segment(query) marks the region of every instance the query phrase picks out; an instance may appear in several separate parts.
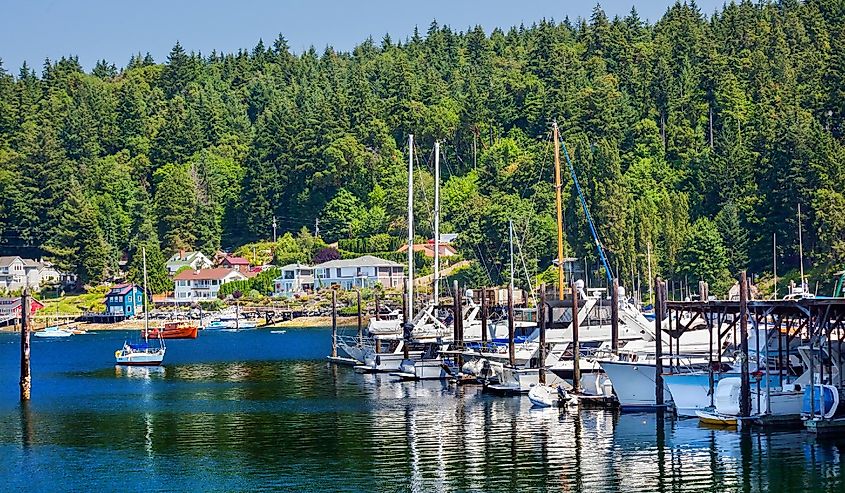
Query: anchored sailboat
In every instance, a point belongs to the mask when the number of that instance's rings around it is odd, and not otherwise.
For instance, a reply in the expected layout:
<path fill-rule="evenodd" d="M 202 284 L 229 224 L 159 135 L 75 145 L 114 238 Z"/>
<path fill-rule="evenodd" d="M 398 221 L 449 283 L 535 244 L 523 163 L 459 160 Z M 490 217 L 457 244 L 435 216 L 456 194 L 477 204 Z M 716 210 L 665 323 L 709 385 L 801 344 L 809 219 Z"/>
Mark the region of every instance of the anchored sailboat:
<path fill-rule="evenodd" d="M 151 345 L 149 339 L 150 334 L 147 301 L 147 274 L 146 255 L 145 248 L 142 248 L 143 264 L 144 292 L 144 342 L 139 344 L 133 344 L 125 342 L 123 347 L 115 351 L 116 364 L 120 365 L 135 366 L 156 366 L 161 364 L 165 354 L 166 348 L 161 336 L 161 331 L 158 332 L 158 347 Z"/>

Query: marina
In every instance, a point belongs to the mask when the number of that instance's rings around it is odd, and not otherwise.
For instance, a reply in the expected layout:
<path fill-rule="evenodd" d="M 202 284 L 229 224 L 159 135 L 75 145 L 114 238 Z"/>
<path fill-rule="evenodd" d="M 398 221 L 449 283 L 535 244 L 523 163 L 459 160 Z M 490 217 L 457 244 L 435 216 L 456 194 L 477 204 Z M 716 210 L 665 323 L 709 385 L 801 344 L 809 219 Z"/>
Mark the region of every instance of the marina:
<path fill-rule="evenodd" d="M 16 337 L 0 334 L 0 451 L 6 459 L 0 466 L 0 476 L 8 488 L 50 492 L 59 481 L 68 489 L 111 489 L 115 479 L 104 471 L 121 470 L 121 479 L 149 491 L 239 490 L 358 491 L 502 491 L 548 489 L 590 492 L 623 491 L 795 491 L 800 489 L 835 490 L 842 488 L 840 452 L 845 443 L 839 438 L 815 438 L 801 431 L 740 432 L 703 427 L 693 420 L 676 420 L 654 413 L 623 413 L 572 408 L 534 409 L 527 396 L 500 398 L 483 393 L 480 386 L 454 386 L 440 381 L 400 382 L 386 374 L 358 374 L 350 368 L 329 366 L 323 358 L 331 337 L 329 328 L 293 329 L 280 337 L 265 330 L 204 334 L 196 341 L 171 340 L 166 366 L 158 368 L 115 368 L 106 353 L 127 334 L 104 332 L 96 337 L 33 341 L 33 401 L 23 407 L 16 401 Z M 228 350 L 235 343 L 238 355 Z"/>

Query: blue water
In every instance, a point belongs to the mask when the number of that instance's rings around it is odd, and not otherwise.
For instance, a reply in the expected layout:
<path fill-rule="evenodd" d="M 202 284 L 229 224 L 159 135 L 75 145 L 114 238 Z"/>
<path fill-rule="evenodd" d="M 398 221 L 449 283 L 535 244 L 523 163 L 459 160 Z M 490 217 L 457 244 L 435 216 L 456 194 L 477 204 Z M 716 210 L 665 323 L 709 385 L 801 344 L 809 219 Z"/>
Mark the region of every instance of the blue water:
<path fill-rule="evenodd" d="M 651 414 L 620 414 L 602 410 L 532 409 L 526 398 L 503 398 L 485 395 L 475 386 L 454 387 L 441 382 L 399 383 L 384 375 L 358 375 L 348 368 L 332 368 L 323 361 L 331 338 L 327 329 L 288 329 L 284 335 L 262 330 L 236 333 L 204 332 L 196 341 L 169 341 L 165 368 L 157 371 L 114 368 L 113 353 L 132 334 L 108 332 L 56 340 L 32 340 L 33 395 L 31 405 L 22 408 L 18 401 L 19 344 L 17 336 L 0 334 L 0 483 L 3 491 L 223 491 L 803 491 L 837 491 L 845 489 L 841 477 L 843 438 L 816 439 L 802 431 L 747 433 L 701 428 L 695 420 L 676 421 Z"/>

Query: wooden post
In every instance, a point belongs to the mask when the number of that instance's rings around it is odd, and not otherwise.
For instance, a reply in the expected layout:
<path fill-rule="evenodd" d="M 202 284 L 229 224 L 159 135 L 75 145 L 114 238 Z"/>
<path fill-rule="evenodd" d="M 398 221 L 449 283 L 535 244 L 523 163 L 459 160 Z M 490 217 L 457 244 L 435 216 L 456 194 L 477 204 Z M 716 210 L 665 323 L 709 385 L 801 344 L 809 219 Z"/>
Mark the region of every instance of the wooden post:
<path fill-rule="evenodd" d="M 654 303 L 655 317 L 655 405 L 661 409 L 664 405 L 663 379 L 662 350 L 662 323 L 664 311 L 664 304 L 665 298 L 664 283 L 658 275 L 654 280 L 654 287 L 655 303 Z"/>
<path fill-rule="evenodd" d="M 513 288 L 509 284 L 508 289 L 508 332 L 508 345 L 509 363 L 511 367 L 515 367 L 515 343 L 514 338 L 515 338 L 514 315 Z"/>
<path fill-rule="evenodd" d="M 20 380 L 20 400 L 24 402 L 29 401 L 31 397 L 31 379 L 30 356 L 30 308 L 29 289 L 25 287 L 22 294 L 21 307 L 21 357 Z"/>
<path fill-rule="evenodd" d="M 482 289 L 481 306 L 481 344 L 483 350 L 486 345 L 488 338 L 488 324 L 487 301 L 487 289 L 486 287 Z"/>
<path fill-rule="evenodd" d="M 357 325 L 358 333 L 357 331 L 358 341 L 358 345 L 359 347 L 363 345 L 363 335 L 362 312 L 362 307 L 361 292 L 359 288 L 357 291 Z"/>
<path fill-rule="evenodd" d="M 751 409 L 750 386 L 748 356 L 748 322 L 747 318 L 748 312 L 748 286 L 746 280 L 746 271 L 740 272 L 739 283 L 740 292 L 739 311 L 739 321 L 741 346 L 741 350 L 743 357 L 741 365 L 741 384 L 740 407 L 740 416 L 749 418 Z"/>
<path fill-rule="evenodd" d="M 409 333 L 408 325 L 410 324 L 410 319 L 408 315 L 408 311 L 409 293 L 408 288 L 410 280 L 405 281 L 403 291 L 403 322 L 402 326 L 403 330 L 403 358 L 407 360 L 409 357 L 408 339 Z"/>
<path fill-rule="evenodd" d="M 375 308 L 375 318 L 376 320 L 380 320 L 380 302 L 379 297 L 377 292 L 374 292 Z"/>
<path fill-rule="evenodd" d="M 463 344 L 464 332 L 463 321 L 462 298 L 462 294 L 460 290 L 456 288 L 455 293 L 455 310 L 456 308 L 455 327 L 456 331 L 455 346 L 459 351 L 463 351 Z M 457 366 L 459 370 L 463 367 L 462 355 L 459 353 L 457 356 Z M 457 287 L 457 282 L 454 283 Z"/>
<path fill-rule="evenodd" d="M 335 289 L 332 289 L 332 344 L 331 357 L 336 359 L 338 355 L 337 348 L 337 325 L 336 314 L 337 310 L 336 305 L 337 297 L 337 293 Z"/>
<path fill-rule="evenodd" d="M 618 278 L 614 278 L 613 281 L 611 297 L 611 347 L 614 354 L 618 353 L 619 345 L 619 282 Z"/>
<path fill-rule="evenodd" d="M 579 295 L 575 283 L 571 283 L 572 303 L 572 342 L 573 364 L 573 390 L 576 394 L 580 392 L 580 354 L 579 331 Z"/>
<path fill-rule="evenodd" d="M 545 297 L 545 285 L 543 282 L 540 286 L 540 292 L 539 303 L 537 307 L 537 318 L 539 330 L 539 349 L 540 355 L 539 378 L 539 384 L 546 384 L 545 371 L 546 347 L 546 329 L 545 316 L 546 312 Z"/>

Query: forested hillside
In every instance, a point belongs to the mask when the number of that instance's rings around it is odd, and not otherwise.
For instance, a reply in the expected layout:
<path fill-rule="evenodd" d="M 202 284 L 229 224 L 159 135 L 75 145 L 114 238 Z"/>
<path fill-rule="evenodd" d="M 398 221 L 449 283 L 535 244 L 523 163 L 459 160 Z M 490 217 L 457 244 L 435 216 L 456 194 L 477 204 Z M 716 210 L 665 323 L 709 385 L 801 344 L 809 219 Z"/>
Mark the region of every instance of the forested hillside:
<path fill-rule="evenodd" d="M 426 237 L 431 231 L 433 141 L 442 141 L 444 231 L 459 232 L 463 256 L 478 260 L 479 272 L 499 282 L 507 273 L 507 223 L 512 218 L 530 271 L 544 270 L 556 254 L 551 121 L 557 120 L 612 266 L 623 280 L 647 271 L 647 253 L 650 249 L 656 274 L 718 282 L 741 269 L 770 270 L 773 233 L 778 235 L 780 269 L 797 266 L 797 205 L 802 204 L 805 254 L 814 264 L 836 268 L 845 265 L 845 3 L 835 0 L 733 3 L 711 17 L 692 4 L 676 4 L 651 26 L 636 15 L 610 19 L 597 6 L 590 19 L 557 21 L 486 31 L 479 26 L 462 32 L 435 22 L 406 40 L 368 39 L 348 53 L 325 49 L 293 54 L 283 38 L 236 53 L 191 53 L 177 43 L 165 61 L 137 54 L 122 68 L 103 60 L 89 75 L 74 57 L 44 61 L 40 78 L 30 66 L 0 71 L 0 251 L 6 255 L 45 252 L 92 283 L 110 274 L 124 255 L 136 266 L 140 245 L 157 261 L 179 248 L 213 250 L 271 237 L 274 215 L 282 233 L 316 226 L 326 241 L 402 231 L 405 225 L 407 133 L 416 134 L 418 234 Z M 596 257 L 568 172 L 564 176 L 566 255 Z"/>

